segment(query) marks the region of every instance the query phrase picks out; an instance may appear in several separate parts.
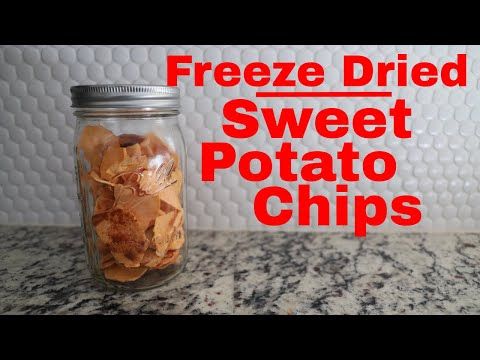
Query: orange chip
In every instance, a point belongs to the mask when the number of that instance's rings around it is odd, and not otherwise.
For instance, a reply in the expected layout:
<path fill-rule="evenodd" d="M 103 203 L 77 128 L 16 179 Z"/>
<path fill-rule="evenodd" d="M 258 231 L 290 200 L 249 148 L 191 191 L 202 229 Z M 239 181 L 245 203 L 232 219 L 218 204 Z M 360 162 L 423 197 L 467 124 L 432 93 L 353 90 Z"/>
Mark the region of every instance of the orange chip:
<path fill-rule="evenodd" d="M 127 209 L 131 208 L 134 204 L 133 203 L 134 201 L 138 201 L 139 197 L 135 195 L 135 192 L 133 188 L 129 186 L 127 186 L 120 184 L 116 184 L 114 187 L 114 192 L 115 206 L 122 208 L 122 207 Z"/>
<path fill-rule="evenodd" d="M 114 146 L 108 146 L 103 155 L 103 158 L 100 167 L 100 175 L 102 179 L 108 180 L 112 180 L 114 176 L 118 174 L 117 170 L 120 163 L 127 158 L 127 154 L 125 149 L 120 147 L 118 144 Z"/>
<path fill-rule="evenodd" d="M 154 230 L 154 235 L 153 240 L 155 243 L 157 256 L 162 257 L 164 256 L 169 246 L 171 238 L 170 233 L 172 229 L 172 224 L 174 219 L 175 213 L 171 212 L 166 214 L 158 216 L 155 221 Z"/>
<path fill-rule="evenodd" d="M 148 164 L 148 160 L 146 156 L 142 155 L 140 156 L 128 157 L 120 163 L 118 164 L 117 168 L 114 169 L 115 173 L 114 178 L 122 174 L 128 173 L 132 173 L 142 171 L 147 168 Z"/>
<path fill-rule="evenodd" d="M 156 254 L 155 250 L 149 249 L 145 252 L 145 254 L 141 262 L 141 265 L 147 267 L 154 268 L 159 265 L 162 261 L 164 257 L 160 257 Z"/>
<path fill-rule="evenodd" d="M 114 199 L 109 197 L 99 196 L 95 201 L 94 215 L 95 214 L 99 214 L 108 211 L 113 208 L 114 203 Z"/>
<path fill-rule="evenodd" d="M 154 239 L 153 241 L 154 234 L 153 230 L 154 226 L 150 226 L 145 232 L 145 235 L 149 243 L 149 249 L 151 249 L 155 250 L 156 246 L 155 245 Z"/>
<path fill-rule="evenodd" d="M 155 268 L 156 269 L 161 269 L 166 267 L 172 264 L 177 263 L 177 261 L 179 258 L 180 251 L 176 250 L 169 250 L 166 254 L 164 258 L 162 260 Z"/>
<path fill-rule="evenodd" d="M 100 220 L 96 227 L 96 231 L 100 239 L 110 250 L 117 262 L 128 267 L 136 267 L 140 266 L 140 262 L 149 244 L 145 236 L 144 232 L 140 227 L 134 215 L 121 209 L 117 209 L 105 214 L 104 218 Z"/>
<path fill-rule="evenodd" d="M 145 140 L 145 137 L 135 134 L 122 134 L 118 136 L 119 141 L 119 145 L 128 149 L 130 147 L 136 144 L 140 144 L 141 142 Z"/>
<path fill-rule="evenodd" d="M 176 212 L 175 218 L 173 222 L 173 227 L 177 229 L 178 228 L 183 225 L 183 211 L 181 208 L 180 210 Z"/>
<path fill-rule="evenodd" d="M 171 157 L 171 153 L 169 147 L 159 138 L 153 133 L 148 133 L 140 144 L 142 150 L 142 154 L 149 156 L 147 157 L 152 157 L 160 154 L 166 157 Z"/>
<path fill-rule="evenodd" d="M 145 155 L 142 155 L 141 148 L 139 144 L 136 144 L 125 148 L 128 156 L 133 157 L 142 157 Z"/>
<path fill-rule="evenodd" d="M 172 172 L 171 179 L 173 183 L 173 186 L 177 194 L 181 194 L 183 182 L 183 175 L 180 169 L 178 167 Z"/>
<path fill-rule="evenodd" d="M 103 159 L 100 168 L 100 174 L 103 179 L 117 182 L 118 177 L 131 173 L 140 172 L 147 168 L 148 164 L 148 160 L 146 156 L 142 155 L 134 156 L 129 156 L 126 148 L 122 148 L 117 146 L 109 146 L 105 151 Z"/>
<path fill-rule="evenodd" d="M 119 208 L 124 209 L 134 215 L 138 222 L 141 229 L 144 231 L 149 227 L 154 224 L 155 218 L 162 214 L 161 207 L 160 198 L 156 195 L 140 196 L 136 195 L 134 190 L 130 187 L 122 185 L 116 185 L 114 190 L 115 198 L 115 206 Z"/>
<path fill-rule="evenodd" d="M 111 182 L 105 180 L 101 178 L 100 177 L 95 171 L 90 171 L 88 175 L 91 180 L 91 182 L 94 182 L 111 186 L 115 186 L 115 184 Z M 95 184 L 95 186 L 98 186 L 98 184 Z"/>
<path fill-rule="evenodd" d="M 175 187 L 171 186 L 169 186 L 163 190 L 159 193 L 160 198 L 163 203 L 165 203 L 165 206 L 162 206 L 162 209 L 167 212 L 170 210 L 177 210 L 182 209 L 182 207 L 178 193 L 176 191 Z"/>
<path fill-rule="evenodd" d="M 157 157 L 149 160 L 148 168 L 140 174 L 139 184 L 139 188 L 143 193 L 150 194 L 155 194 L 159 192 L 168 186 L 172 184 L 171 178 L 171 174 L 173 167 L 173 160 L 163 159 L 160 155 L 157 159 Z"/>
<path fill-rule="evenodd" d="M 174 162 L 174 168 L 179 168 L 180 166 L 180 159 L 177 153 L 173 152 L 173 155 L 172 155 Z"/>
<path fill-rule="evenodd" d="M 128 155 L 127 156 L 127 151 L 119 146 L 109 146 L 103 154 L 103 158 L 102 163 L 100 166 L 100 175 L 103 179 L 108 180 L 112 180 L 115 176 L 119 174 L 119 169 L 120 163 L 126 159 Z"/>
<path fill-rule="evenodd" d="M 102 161 L 102 153 L 107 145 L 111 145 L 118 144 L 118 138 L 110 131 L 101 126 L 96 126 L 90 125 L 84 127 L 79 137 L 77 145 L 79 150 L 83 151 L 84 157 L 90 164 L 92 170 L 98 170 Z"/>
<path fill-rule="evenodd" d="M 181 249 L 185 242 L 184 232 L 183 229 L 180 229 L 174 233 L 171 239 L 171 241 L 168 250 L 177 250 Z"/>
<path fill-rule="evenodd" d="M 115 265 L 115 260 L 113 256 L 109 253 L 107 253 L 101 257 L 101 268 L 104 269 L 113 265 L 114 263 Z"/>
<path fill-rule="evenodd" d="M 144 230 L 151 226 L 155 223 L 155 219 L 162 214 L 161 207 L 160 199 L 158 195 L 150 195 L 146 196 L 142 196 L 138 202 L 134 204 L 130 210 L 135 216 L 138 219 L 140 227 Z"/>
<path fill-rule="evenodd" d="M 118 264 L 114 264 L 104 270 L 104 274 L 106 279 L 120 282 L 127 282 L 134 281 L 138 279 L 148 270 L 146 267 L 128 268 Z"/>
<path fill-rule="evenodd" d="M 126 173 L 119 176 L 118 178 L 123 185 L 128 186 L 134 189 L 138 195 L 139 191 L 140 172 L 129 172 L 131 173 Z"/>
<path fill-rule="evenodd" d="M 98 188 L 97 193 L 97 197 L 107 197 L 113 199 L 114 199 L 114 195 L 113 192 L 112 187 L 111 187 L 107 185 L 102 185 Z"/>
<path fill-rule="evenodd" d="M 96 214 L 104 212 L 110 210 L 113 206 L 115 201 L 112 189 L 108 186 L 102 185 L 96 192 L 95 196 L 94 214 Z"/>

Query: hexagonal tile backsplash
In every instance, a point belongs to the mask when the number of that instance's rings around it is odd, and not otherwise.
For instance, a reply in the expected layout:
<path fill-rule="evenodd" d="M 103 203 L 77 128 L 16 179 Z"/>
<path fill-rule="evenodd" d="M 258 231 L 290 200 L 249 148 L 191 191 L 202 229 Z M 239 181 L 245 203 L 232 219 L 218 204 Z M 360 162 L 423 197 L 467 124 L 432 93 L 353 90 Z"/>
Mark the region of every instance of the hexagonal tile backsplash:
<path fill-rule="evenodd" d="M 399 89 L 392 87 L 394 98 L 385 100 L 325 99 L 310 100 L 286 99 L 256 99 L 258 106 L 293 107 L 298 109 L 307 105 L 316 108 L 339 106 L 351 114 L 358 108 L 371 105 L 386 111 L 397 98 L 404 98 L 414 113 L 408 123 L 415 134 L 411 139 L 400 140 L 389 134 L 381 138 L 368 141 L 351 136 L 354 145 L 363 155 L 374 149 L 387 149 L 396 156 L 398 165 L 396 177 L 387 183 L 373 183 L 362 179 L 350 188 L 350 195 L 379 193 L 388 200 L 399 194 L 408 193 L 421 197 L 423 217 L 421 225 L 403 230 L 441 231 L 480 231 L 480 94 L 478 76 L 480 72 L 480 46 L 249 46 L 0 46 L 0 224 L 38 224 L 75 225 L 79 223 L 74 174 L 72 143 L 75 121 L 70 108 L 70 86 L 79 84 L 124 83 L 165 84 L 167 54 L 191 54 L 196 61 L 233 61 L 244 64 L 258 59 L 268 63 L 276 61 L 318 61 L 327 68 L 325 90 L 341 90 L 342 58 L 346 53 L 367 54 L 374 61 L 395 60 L 397 53 L 407 53 L 411 64 L 424 59 L 439 65 L 452 60 L 457 53 L 468 53 L 468 86 L 460 89 L 448 89 L 440 85 L 429 88 L 408 87 Z M 273 184 L 289 188 L 295 196 L 296 184 L 285 184 L 275 175 L 259 184 L 242 180 L 235 170 L 222 172 L 215 183 L 203 184 L 200 178 L 200 143 L 204 141 L 230 141 L 240 153 L 256 148 L 273 154 L 282 141 L 269 139 L 264 125 L 254 138 L 247 140 L 234 140 L 226 137 L 221 130 L 223 104 L 230 98 L 245 97 L 253 99 L 254 89 L 243 85 L 223 89 L 209 81 L 204 88 L 194 87 L 189 78 L 180 84 L 182 97 L 182 114 L 180 120 L 188 150 L 188 220 L 190 229 L 265 229 L 253 216 L 253 199 L 259 188 Z M 343 141 L 321 139 L 311 128 L 303 140 L 293 140 L 293 146 L 300 153 L 315 149 L 335 152 L 340 150 Z M 332 202 L 336 195 L 334 183 L 317 183 L 312 185 L 312 193 L 327 195 Z M 402 230 L 387 221 L 378 230 L 397 231 Z M 295 223 L 291 222 L 282 229 L 297 229 Z M 352 230 L 331 227 L 327 230 Z M 272 208 L 278 210 L 279 204 L 272 203 Z"/>

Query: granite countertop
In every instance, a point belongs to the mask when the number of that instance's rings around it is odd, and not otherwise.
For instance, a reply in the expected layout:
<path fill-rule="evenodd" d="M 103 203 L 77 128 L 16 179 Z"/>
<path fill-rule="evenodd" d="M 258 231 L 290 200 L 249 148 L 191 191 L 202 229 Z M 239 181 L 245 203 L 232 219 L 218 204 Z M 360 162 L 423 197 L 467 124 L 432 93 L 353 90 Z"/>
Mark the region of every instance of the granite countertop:
<path fill-rule="evenodd" d="M 0 227 L 0 314 L 407 314 L 480 313 L 480 234 L 371 234 L 364 241 L 347 234 L 333 233 L 327 234 L 270 232 L 217 232 L 191 231 L 189 261 L 184 272 L 162 287 L 142 292 L 105 291 L 93 284 L 86 269 L 83 246 L 79 228 L 41 227 Z"/>

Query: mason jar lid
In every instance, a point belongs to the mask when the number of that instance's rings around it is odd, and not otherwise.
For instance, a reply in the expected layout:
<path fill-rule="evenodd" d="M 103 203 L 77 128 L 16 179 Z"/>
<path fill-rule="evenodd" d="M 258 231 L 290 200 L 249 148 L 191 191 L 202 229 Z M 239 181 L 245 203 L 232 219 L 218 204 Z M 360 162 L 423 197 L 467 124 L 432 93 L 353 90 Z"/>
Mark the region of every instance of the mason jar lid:
<path fill-rule="evenodd" d="M 72 108 L 143 108 L 166 109 L 179 109 L 180 105 L 179 88 L 159 85 L 128 85 L 107 84 L 103 85 L 84 85 L 71 87 Z"/>

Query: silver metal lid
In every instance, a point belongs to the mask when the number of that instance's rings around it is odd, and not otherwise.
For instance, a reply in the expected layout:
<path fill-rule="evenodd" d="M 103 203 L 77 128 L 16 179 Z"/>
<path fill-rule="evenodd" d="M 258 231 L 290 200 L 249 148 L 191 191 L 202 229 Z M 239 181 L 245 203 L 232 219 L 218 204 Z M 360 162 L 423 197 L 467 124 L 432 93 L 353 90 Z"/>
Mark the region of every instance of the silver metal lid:
<path fill-rule="evenodd" d="M 114 108 L 118 107 L 125 108 L 144 108 L 167 109 L 179 109 L 180 106 L 179 87 L 172 87 L 156 85 L 127 85 L 108 84 L 104 85 L 91 85 L 75 86 L 71 87 L 72 108 Z"/>

